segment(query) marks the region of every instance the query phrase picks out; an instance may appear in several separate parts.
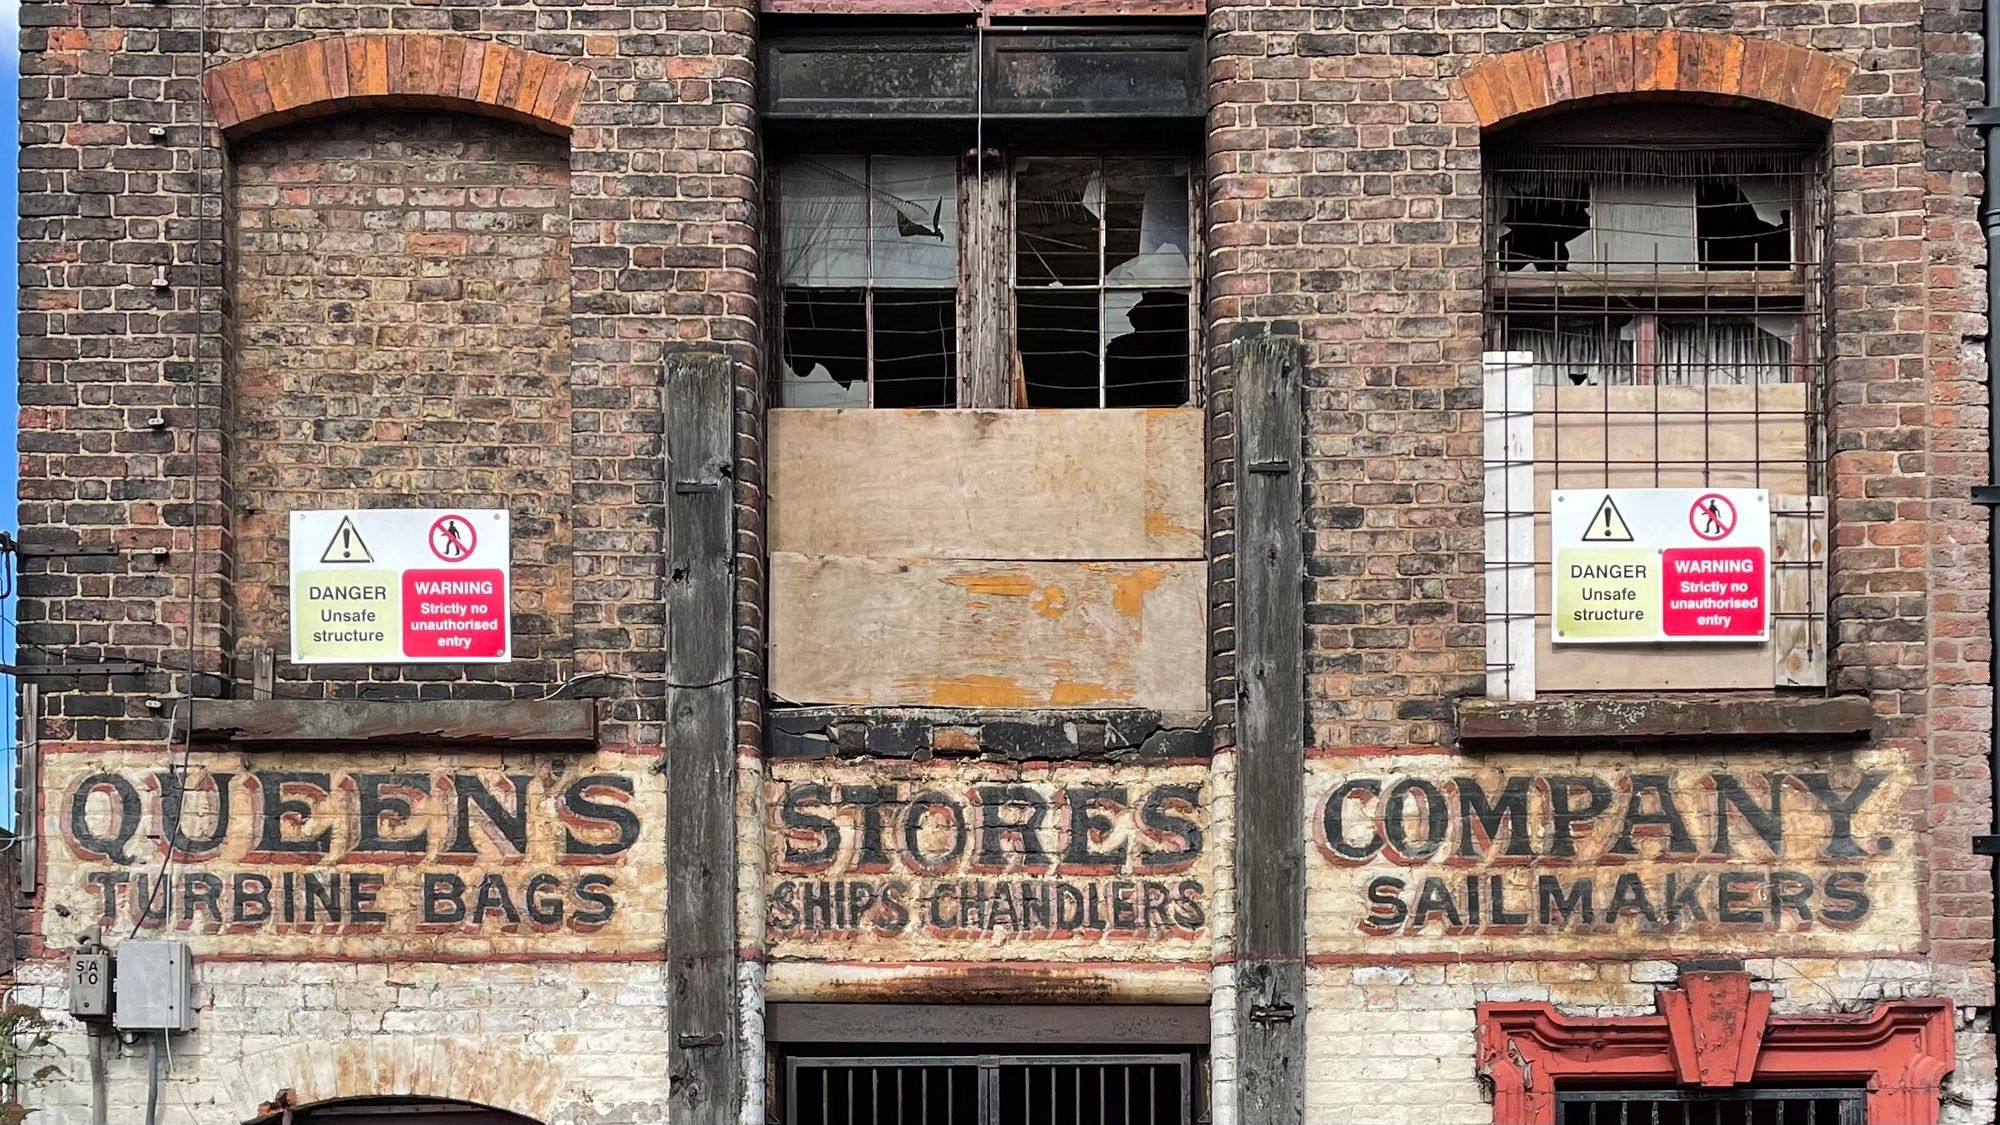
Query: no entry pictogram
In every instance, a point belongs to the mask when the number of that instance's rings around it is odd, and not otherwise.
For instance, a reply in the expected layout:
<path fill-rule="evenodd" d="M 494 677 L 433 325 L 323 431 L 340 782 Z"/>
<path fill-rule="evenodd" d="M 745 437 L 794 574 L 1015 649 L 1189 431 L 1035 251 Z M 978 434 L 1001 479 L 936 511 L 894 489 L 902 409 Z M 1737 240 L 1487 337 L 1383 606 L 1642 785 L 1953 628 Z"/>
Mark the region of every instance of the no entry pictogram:
<path fill-rule="evenodd" d="M 471 556 L 477 544 L 477 534 L 471 521 L 455 513 L 438 518 L 429 528 L 428 541 L 431 552 L 438 558 L 446 562 L 461 562 Z"/>
<path fill-rule="evenodd" d="M 1710 492 L 1700 496 L 1690 508 L 1689 523 L 1695 534 L 1703 540 L 1714 541 L 1728 537 L 1737 525 L 1738 516 L 1734 503 L 1723 494 Z"/>

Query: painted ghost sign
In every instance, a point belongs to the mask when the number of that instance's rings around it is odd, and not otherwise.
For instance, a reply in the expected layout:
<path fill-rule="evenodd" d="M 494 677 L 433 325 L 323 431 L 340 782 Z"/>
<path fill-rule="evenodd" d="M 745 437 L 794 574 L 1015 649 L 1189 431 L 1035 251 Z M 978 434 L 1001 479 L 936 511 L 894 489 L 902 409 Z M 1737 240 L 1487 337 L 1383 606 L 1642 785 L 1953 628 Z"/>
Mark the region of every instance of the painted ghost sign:
<path fill-rule="evenodd" d="M 1505 956 L 1547 949 L 1547 937 L 1561 935 L 1564 949 L 1582 955 L 1690 947 L 1712 952 L 1876 951 L 1906 948 L 1918 939 L 1914 837 L 1902 809 L 1908 769 L 1894 754 L 1874 751 L 1829 755 L 1766 755 L 1698 760 L 1601 755 L 1524 755 L 1469 758 L 1403 757 L 1372 763 L 1316 759 L 1308 776 L 1317 859 L 1309 876 L 1308 913 L 1316 952 L 1446 952 Z"/>
<path fill-rule="evenodd" d="M 923 960 L 991 956 L 996 945 L 1012 956 L 1197 959 L 1207 954 L 1208 901 L 1206 768 L 1072 764 L 1027 767 L 988 763 L 874 763 L 866 767 L 777 761 L 768 784 L 766 923 L 775 956 L 842 958 L 864 949 L 869 955 Z"/>
<path fill-rule="evenodd" d="M 661 948 L 662 874 L 661 783 L 642 758 L 455 754 L 445 759 L 370 752 L 338 755 L 200 753 L 180 772 L 156 754 L 63 752 L 44 757 L 43 830 L 59 844 L 49 853 L 44 938 L 52 945 L 93 923 L 119 933 L 141 918 L 162 936 L 185 937 L 202 953 L 320 956 L 489 956 L 640 953 Z"/>

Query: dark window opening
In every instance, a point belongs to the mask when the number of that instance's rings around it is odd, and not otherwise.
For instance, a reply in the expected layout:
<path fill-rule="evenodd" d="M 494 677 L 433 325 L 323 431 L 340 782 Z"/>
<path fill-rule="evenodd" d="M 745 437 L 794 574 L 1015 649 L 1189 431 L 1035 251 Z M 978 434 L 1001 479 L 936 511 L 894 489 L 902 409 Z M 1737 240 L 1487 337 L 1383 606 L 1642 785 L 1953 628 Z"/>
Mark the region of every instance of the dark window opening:
<path fill-rule="evenodd" d="M 785 1124 L 794 1125 L 1193 1125 L 1196 1095 L 1192 1054 L 1106 1054 L 1062 1055 L 898 1055 L 789 1058 L 786 1065 Z"/>
<path fill-rule="evenodd" d="M 1558 1091 L 1558 1125 L 1864 1125 L 1865 1095 L 1860 1089 L 1787 1089 L 1779 1088 L 1691 1089 Z"/>
<path fill-rule="evenodd" d="M 1172 407 L 1188 402 L 1191 270 L 1188 168 L 1183 161 L 1036 157 L 1018 161 L 1015 177 L 1014 294 L 1022 400 L 1030 407 Z"/>
<path fill-rule="evenodd" d="M 956 404 L 957 358 L 958 203 L 955 161 L 947 155 L 836 156 L 788 161 L 779 171 L 783 340 L 779 403 L 786 406 L 950 407 Z"/>
<path fill-rule="evenodd" d="M 823 155 L 781 160 L 776 177 L 779 267 L 776 402 L 785 407 L 1157 408 L 1186 405 L 1192 397 L 1195 286 L 1190 164 L 1187 160 L 1131 157 L 1031 156 L 1011 159 L 996 149 L 989 159 L 956 160 L 942 155 Z"/>

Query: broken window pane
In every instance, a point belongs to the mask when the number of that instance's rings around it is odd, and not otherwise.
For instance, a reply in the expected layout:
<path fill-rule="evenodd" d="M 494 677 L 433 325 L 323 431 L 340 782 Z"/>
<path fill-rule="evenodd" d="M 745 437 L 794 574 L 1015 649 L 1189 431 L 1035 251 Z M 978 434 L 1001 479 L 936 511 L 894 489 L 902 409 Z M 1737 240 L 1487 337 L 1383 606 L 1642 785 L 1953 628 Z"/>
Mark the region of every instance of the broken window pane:
<path fill-rule="evenodd" d="M 1188 395 L 1189 300 L 1186 291 L 1108 291 L 1104 303 L 1105 370 L 1105 406 L 1114 408 L 1167 407 L 1185 405 Z"/>
<path fill-rule="evenodd" d="M 1791 226 L 1792 206 L 1791 184 L 1775 178 L 1755 177 L 1736 180 L 1712 180 L 1696 186 L 1696 233 L 1700 243 L 1700 259 L 1708 269 L 1790 269 L 1794 257 Z"/>
<path fill-rule="evenodd" d="M 1180 160 L 1039 158 L 1019 162 L 1016 183 L 1016 341 L 1027 406 L 1038 407 L 1092 406 L 1147 407 L 1185 404 L 1188 396 L 1188 335 L 1191 280 L 1188 163 Z"/>
<path fill-rule="evenodd" d="M 867 405 L 866 381 L 868 353 L 866 291 L 859 289 L 820 289 L 788 288 L 783 295 L 783 367 L 780 395 L 781 406 L 857 407 Z"/>
<path fill-rule="evenodd" d="M 1103 176 L 1105 200 L 1105 261 L 1104 280 L 1107 285 L 1148 285 L 1185 286 L 1190 278 L 1188 173 L 1187 162 L 1156 160 L 1107 160 Z"/>
<path fill-rule="evenodd" d="M 1020 161 L 1015 182 L 1016 282 L 1023 286 L 1094 286 L 1100 281 L 1101 242 L 1104 187 L 1098 160 L 1090 158 L 1039 158 Z"/>
<path fill-rule="evenodd" d="M 955 164 L 950 156 L 805 157 L 783 163 L 778 174 L 784 345 L 778 401 L 785 406 L 863 406 L 872 404 L 889 407 L 951 406 L 956 398 L 958 218 Z"/>
<path fill-rule="evenodd" d="M 958 272 L 956 174 L 953 159 L 943 156 L 880 156 L 871 158 L 871 273 L 875 287 L 920 287 L 943 288 L 955 286 Z"/>
<path fill-rule="evenodd" d="M 1066 408 L 1100 406 L 1099 295 L 1096 290 L 1023 290 L 1017 294 L 1018 350 L 1026 393 L 1026 405 L 1033 408 Z"/>
<path fill-rule="evenodd" d="M 873 317 L 875 406 L 891 408 L 943 408 L 956 404 L 955 290 L 880 289 L 874 293 Z"/>
<path fill-rule="evenodd" d="M 1500 270 L 1566 270 L 1640 274 L 1700 270 L 1790 269 L 1794 266 L 1793 217 L 1796 176 L 1764 173 L 1729 176 L 1691 173 L 1655 176 L 1534 170 L 1501 173 L 1497 183 L 1499 201 L 1493 239 Z"/>

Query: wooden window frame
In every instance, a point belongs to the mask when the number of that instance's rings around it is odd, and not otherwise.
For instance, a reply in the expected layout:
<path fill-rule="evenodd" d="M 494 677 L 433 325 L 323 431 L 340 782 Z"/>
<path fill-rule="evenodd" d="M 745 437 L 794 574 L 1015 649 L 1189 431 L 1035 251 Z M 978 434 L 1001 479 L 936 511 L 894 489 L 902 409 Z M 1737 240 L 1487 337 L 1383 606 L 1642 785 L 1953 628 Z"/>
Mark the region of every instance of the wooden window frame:
<path fill-rule="evenodd" d="M 959 261 L 955 312 L 956 380 L 955 409 L 1030 409 L 1017 373 L 1019 360 L 1015 191 L 1018 165 L 1026 159 L 1075 157 L 1183 160 L 1187 162 L 1188 254 L 1187 396 L 1182 407 L 1200 406 L 1206 387 L 1203 343 L 1203 198 L 1199 153 L 1154 146 L 1141 149 L 1084 152 L 1072 145 L 1016 145 L 968 151 L 959 156 L 956 183 Z M 772 406 L 782 408 L 785 289 L 780 171 L 792 159 L 867 157 L 898 154 L 944 155 L 947 149 L 916 147 L 905 150 L 792 148 L 774 160 L 765 188 L 765 213 L 769 217 L 765 261 L 774 263 L 768 274 L 767 297 L 776 313 L 768 319 L 769 391 Z M 873 360 L 868 364 L 867 408 L 875 408 Z M 1105 375 L 1100 338 L 1099 405 L 1103 409 Z M 1149 288 L 1098 285 L 1097 290 Z"/>

